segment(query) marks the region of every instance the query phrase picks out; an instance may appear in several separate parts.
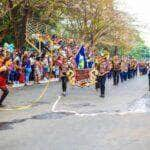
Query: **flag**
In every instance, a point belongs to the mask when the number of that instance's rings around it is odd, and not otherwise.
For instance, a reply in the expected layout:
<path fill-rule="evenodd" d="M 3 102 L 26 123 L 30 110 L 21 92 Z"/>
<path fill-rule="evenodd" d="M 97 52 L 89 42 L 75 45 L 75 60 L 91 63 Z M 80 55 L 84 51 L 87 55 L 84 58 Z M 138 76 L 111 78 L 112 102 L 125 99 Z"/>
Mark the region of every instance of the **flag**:
<path fill-rule="evenodd" d="M 79 51 L 78 54 L 77 54 L 75 59 L 77 67 L 79 68 L 77 69 L 83 69 L 87 68 L 87 59 L 85 55 L 85 50 L 84 46 L 82 46 Z"/>

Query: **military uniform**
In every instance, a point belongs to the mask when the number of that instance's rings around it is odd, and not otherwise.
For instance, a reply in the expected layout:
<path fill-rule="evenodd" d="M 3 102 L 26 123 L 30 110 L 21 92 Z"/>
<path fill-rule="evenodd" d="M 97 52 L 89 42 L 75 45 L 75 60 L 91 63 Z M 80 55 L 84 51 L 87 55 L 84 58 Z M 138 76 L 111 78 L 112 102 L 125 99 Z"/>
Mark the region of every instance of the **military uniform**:
<path fill-rule="evenodd" d="M 97 73 L 96 75 L 95 88 L 97 92 L 99 88 L 99 77 Z M 98 61 L 96 61 L 95 64 L 95 68 L 98 68 Z"/>
<path fill-rule="evenodd" d="M 137 60 L 133 60 L 135 61 L 132 63 L 134 63 L 133 67 L 134 67 L 133 75 L 134 77 L 137 76 L 138 70 L 138 65 Z"/>
<path fill-rule="evenodd" d="M 67 85 L 68 77 L 67 79 L 67 74 L 68 68 L 67 64 L 64 64 L 61 69 L 61 75 L 62 87 L 62 91 L 64 93 L 62 93 L 64 97 L 66 95 Z"/>
<path fill-rule="evenodd" d="M 149 84 L 149 92 L 150 90 L 150 69 L 148 74 Z"/>
<path fill-rule="evenodd" d="M 136 66 L 136 61 L 135 60 L 131 60 L 130 63 L 130 77 L 133 78 L 135 77 L 136 70 L 137 64 Z"/>
<path fill-rule="evenodd" d="M 98 73 L 99 71 L 98 78 L 99 85 L 100 91 L 100 97 L 105 97 L 105 86 L 107 74 L 109 71 L 109 64 L 106 59 L 103 59 L 100 63 L 98 67 Z"/>
<path fill-rule="evenodd" d="M 113 68 L 112 67 L 112 62 L 113 61 L 109 60 L 109 70 L 110 70 L 108 74 L 108 79 L 112 79 Z"/>
<path fill-rule="evenodd" d="M 121 82 L 128 80 L 127 79 L 128 65 L 126 61 L 122 60 L 121 65 L 121 70 L 120 74 Z"/>
<path fill-rule="evenodd" d="M 121 67 L 121 63 L 118 57 L 114 57 L 113 64 L 112 62 L 113 66 L 113 83 L 114 85 L 118 85 L 119 81 L 119 76 Z"/>

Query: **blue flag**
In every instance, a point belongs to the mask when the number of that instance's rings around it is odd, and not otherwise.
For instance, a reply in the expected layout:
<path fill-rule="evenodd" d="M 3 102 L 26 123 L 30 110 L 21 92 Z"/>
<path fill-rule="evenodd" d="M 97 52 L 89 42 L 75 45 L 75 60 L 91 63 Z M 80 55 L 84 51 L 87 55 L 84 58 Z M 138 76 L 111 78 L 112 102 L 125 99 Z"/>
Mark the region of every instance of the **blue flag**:
<path fill-rule="evenodd" d="M 79 51 L 78 54 L 77 54 L 75 59 L 78 69 L 83 69 L 87 68 L 87 60 L 85 54 L 85 50 L 84 46 L 82 46 Z"/>

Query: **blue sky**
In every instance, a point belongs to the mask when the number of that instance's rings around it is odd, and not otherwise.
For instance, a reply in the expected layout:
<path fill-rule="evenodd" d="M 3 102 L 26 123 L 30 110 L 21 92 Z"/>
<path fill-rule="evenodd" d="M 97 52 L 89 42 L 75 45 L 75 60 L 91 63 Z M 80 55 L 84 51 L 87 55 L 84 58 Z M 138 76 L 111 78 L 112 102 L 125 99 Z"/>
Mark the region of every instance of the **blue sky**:
<path fill-rule="evenodd" d="M 119 0 L 120 4 L 119 7 L 123 10 L 127 12 L 131 15 L 136 19 L 136 24 L 137 24 L 141 26 L 139 29 L 141 33 L 141 35 L 144 39 L 146 43 L 146 44 L 150 46 L 150 1 L 148 0 Z"/>

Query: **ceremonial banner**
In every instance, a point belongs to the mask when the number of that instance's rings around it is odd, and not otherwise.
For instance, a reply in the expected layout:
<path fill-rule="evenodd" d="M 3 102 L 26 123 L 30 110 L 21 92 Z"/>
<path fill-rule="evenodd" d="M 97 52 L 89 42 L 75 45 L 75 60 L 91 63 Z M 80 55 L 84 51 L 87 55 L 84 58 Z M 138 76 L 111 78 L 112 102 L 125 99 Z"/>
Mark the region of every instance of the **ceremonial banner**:
<path fill-rule="evenodd" d="M 87 80 L 90 78 L 90 70 L 88 69 L 78 69 L 76 70 L 75 71 L 75 77 L 76 81 L 80 81 Z"/>
<path fill-rule="evenodd" d="M 97 69 L 96 71 L 93 67 L 93 69 L 82 69 L 70 70 L 67 72 L 69 80 L 71 84 L 71 85 L 75 86 L 84 87 L 89 86 L 95 84 L 96 78 L 97 73 L 98 75 L 97 71 Z"/>

